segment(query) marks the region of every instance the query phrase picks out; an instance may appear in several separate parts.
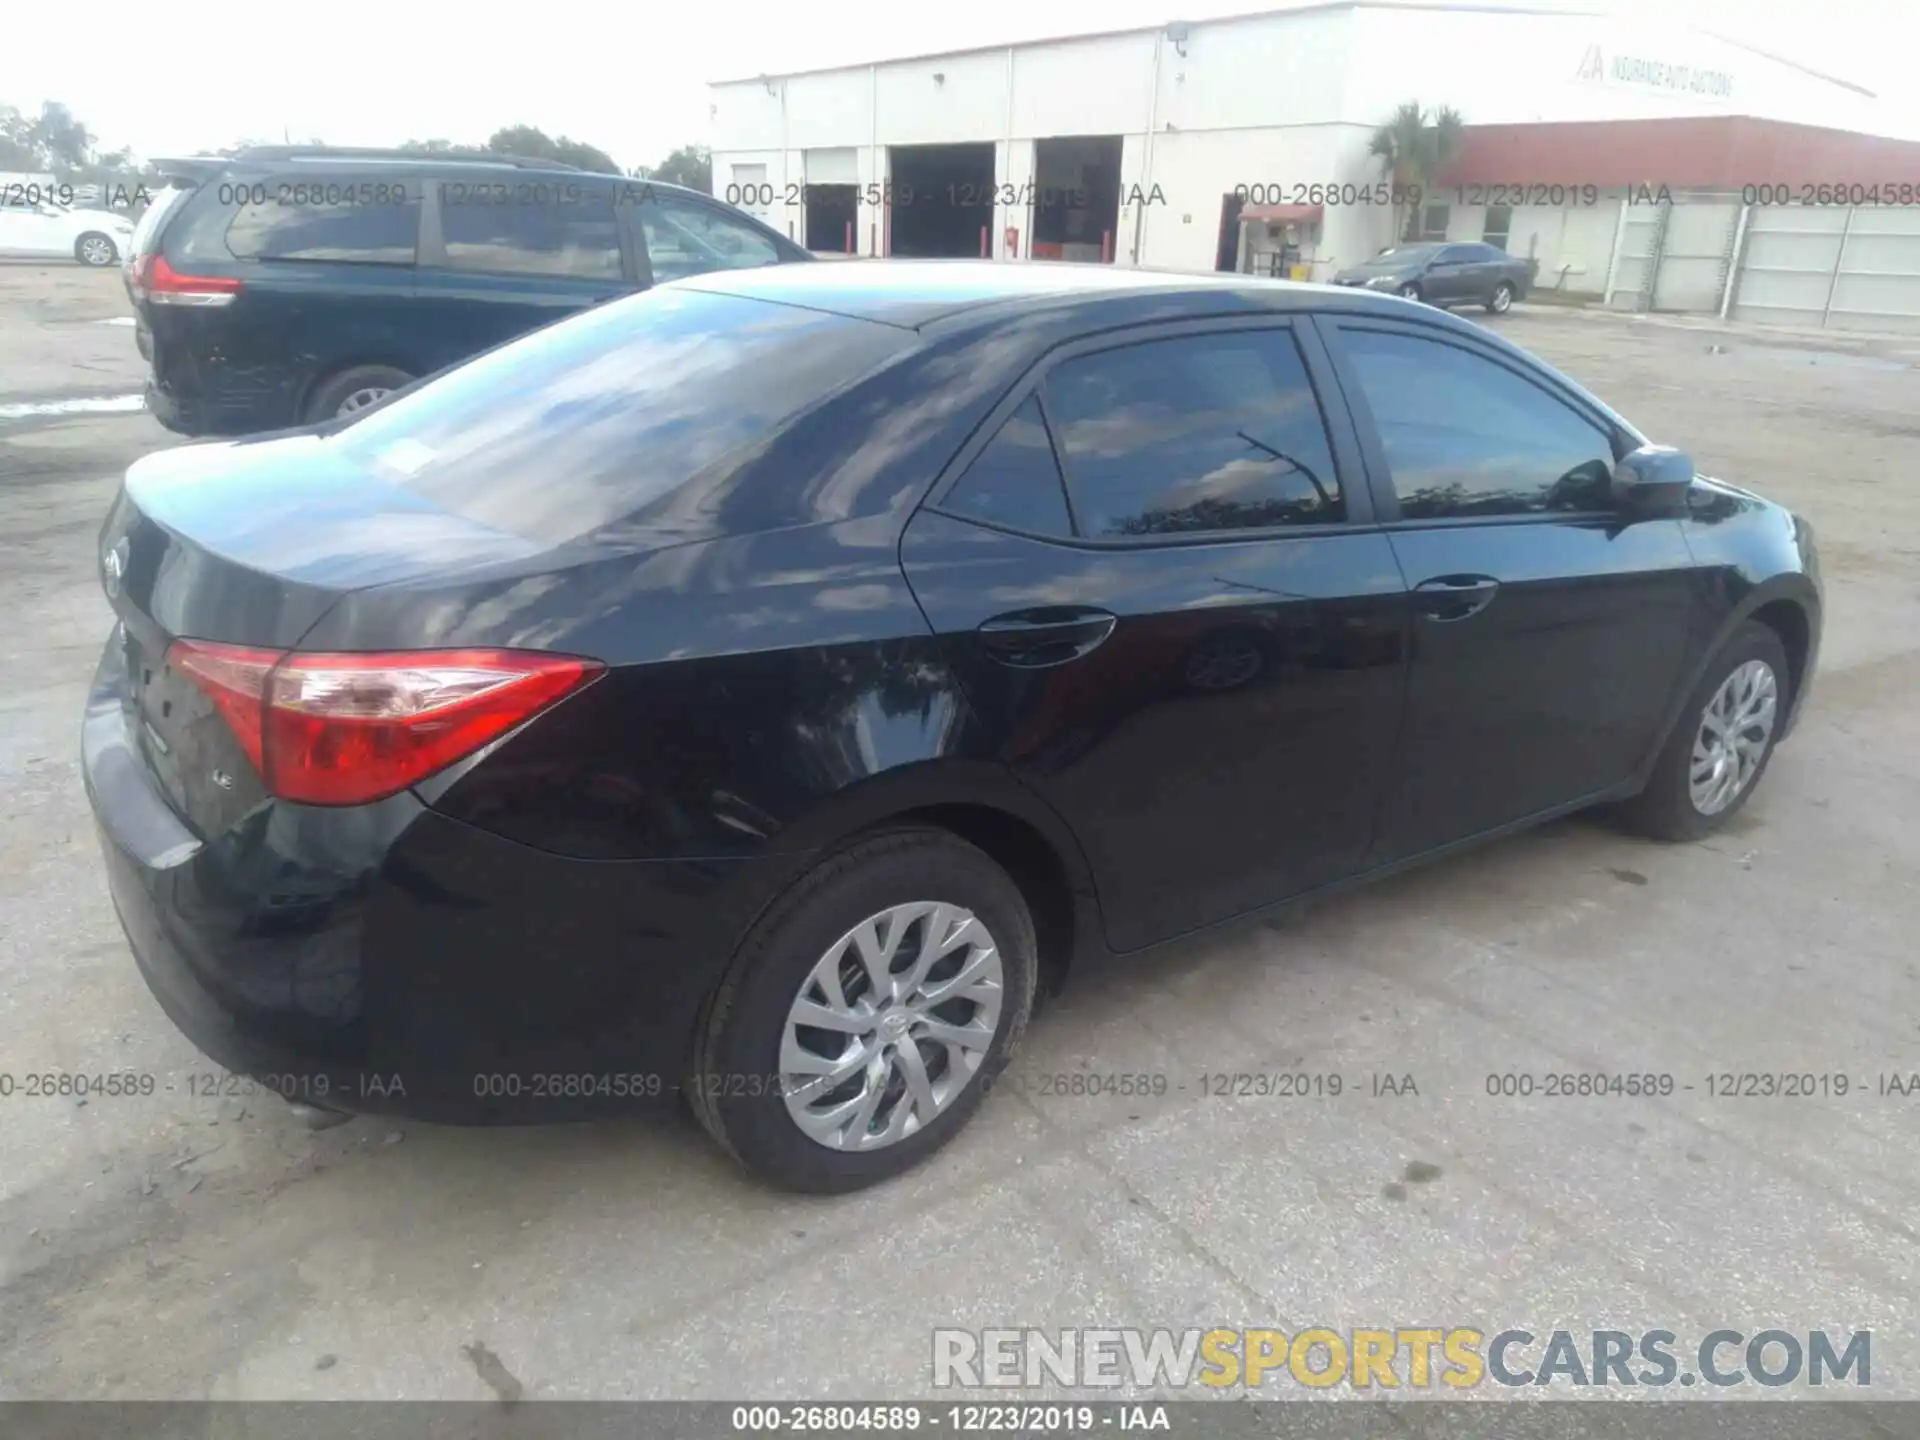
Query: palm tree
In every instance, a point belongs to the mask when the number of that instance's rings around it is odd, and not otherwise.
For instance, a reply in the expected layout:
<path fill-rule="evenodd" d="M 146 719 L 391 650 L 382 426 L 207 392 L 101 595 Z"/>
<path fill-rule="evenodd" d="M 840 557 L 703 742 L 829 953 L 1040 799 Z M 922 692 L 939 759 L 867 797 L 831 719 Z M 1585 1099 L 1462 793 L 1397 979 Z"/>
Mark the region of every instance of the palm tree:
<path fill-rule="evenodd" d="M 1458 111 L 1442 105 L 1429 115 L 1417 101 L 1407 101 L 1398 106 L 1388 121 L 1376 129 L 1369 142 L 1369 154 L 1380 161 L 1382 175 L 1397 189 L 1416 186 L 1423 196 L 1433 192 L 1439 178 L 1458 155 L 1465 125 Z M 1420 207 L 1408 206 L 1405 224 L 1399 228 L 1403 239 L 1414 239 Z M 1400 208 L 1396 201 L 1396 220 Z"/>

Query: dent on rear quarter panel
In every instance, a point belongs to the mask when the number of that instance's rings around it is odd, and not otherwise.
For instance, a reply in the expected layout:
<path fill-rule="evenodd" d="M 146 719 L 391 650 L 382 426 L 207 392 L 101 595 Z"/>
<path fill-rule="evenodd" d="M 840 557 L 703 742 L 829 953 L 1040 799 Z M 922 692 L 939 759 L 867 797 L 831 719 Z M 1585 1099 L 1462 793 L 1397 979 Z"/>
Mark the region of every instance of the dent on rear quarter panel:
<path fill-rule="evenodd" d="M 555 853 L 600 859 L 744 856 L 790 846 L 786 831 L 814 805 L 873 776 L 949 753 L 959 717 L 959 692 L 898 569 L 894 522 L 885 517 L 713 541 L 407 601 L 402 591 L 358 595 L 307 641 L 312 648 L 350 648 L 375 634 L 391 635 L 403 609 L 414 623 L 400 644 L 524 646 L 603 659 L 608 673 L 492 750 L 420 787 L 423 797 L 444 813 Z"/>

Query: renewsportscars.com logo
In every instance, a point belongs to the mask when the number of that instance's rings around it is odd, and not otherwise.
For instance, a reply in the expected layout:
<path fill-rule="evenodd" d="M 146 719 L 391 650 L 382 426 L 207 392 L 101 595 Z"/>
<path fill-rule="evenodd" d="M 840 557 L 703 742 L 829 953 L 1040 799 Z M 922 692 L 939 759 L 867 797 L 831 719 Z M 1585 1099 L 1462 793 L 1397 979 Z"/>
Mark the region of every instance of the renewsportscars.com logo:
<path fill-rule="evenodd" d="M 1691 1344 L 1665 1329 L 1531 1332 L 1517 1327 L 1491 1333 L 1473 1328 L 1308 1328 L 1290 1333 L 1275 1329 L 936 1329 L 931 1337 L 935 1388 L 1132 1387 L 1136 1389 L 1286 1385 L 1323 1389 L 1344 1384 L 1356 1389 L 1515 1387 L 1823 1386 L 1871 1384 L 1871 1331 L 1713 1330 Z"/>

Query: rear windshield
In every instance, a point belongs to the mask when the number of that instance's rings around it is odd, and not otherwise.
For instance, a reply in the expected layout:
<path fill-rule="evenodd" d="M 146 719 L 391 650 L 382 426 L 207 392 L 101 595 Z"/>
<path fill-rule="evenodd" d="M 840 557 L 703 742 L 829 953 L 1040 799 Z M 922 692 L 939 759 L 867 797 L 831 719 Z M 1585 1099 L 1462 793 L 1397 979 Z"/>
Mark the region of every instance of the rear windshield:
<path fill-rule="evenodd" d="M 912 333 L 876 323 L 761 301 L 668 286 L 587 312 L 498 348 L 372 411 L 333 436 L 346 458 L 450 511 L 543 545 L 560 544 L 632 515 L 751 445 L 844 383 L 912 345 Z"/>

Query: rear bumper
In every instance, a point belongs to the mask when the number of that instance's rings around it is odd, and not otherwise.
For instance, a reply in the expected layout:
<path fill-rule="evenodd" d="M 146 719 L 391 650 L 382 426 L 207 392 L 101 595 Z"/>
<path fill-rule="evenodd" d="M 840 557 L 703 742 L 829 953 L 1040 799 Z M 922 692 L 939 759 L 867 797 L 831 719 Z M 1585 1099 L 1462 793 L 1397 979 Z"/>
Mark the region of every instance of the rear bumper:
<path fill-rule="evenodd" d="M 674 1097 L 683 1081 L 696 1017 L 734 944 L 733 926 L 768 861 L 585 862 L 538 851 L 435 813 L 410 793 L 364 808 L 331 810 L 269 802 L 223 837 L 196 837 L 155 787 L 131 733 L 111 645 L 94 684 L 83 725 L 83 774 L 101 838 L 110 892 L 140 973 L 168 1017 L 210 1060 L 295 1102 L 464 1124 L 557 1122 L 651 1108 Z"/>
<path fill-rule="evenodd" d="M 237 378 L 216 366 L 208 370 L 198 387 L 190 390 L 149 377 L 145 390 L 147 410 L 168 430 L 189 437 L 241 436 L 289 428 L 297 424 L 299 377 L 277 377 L 255 374 Z"/>

